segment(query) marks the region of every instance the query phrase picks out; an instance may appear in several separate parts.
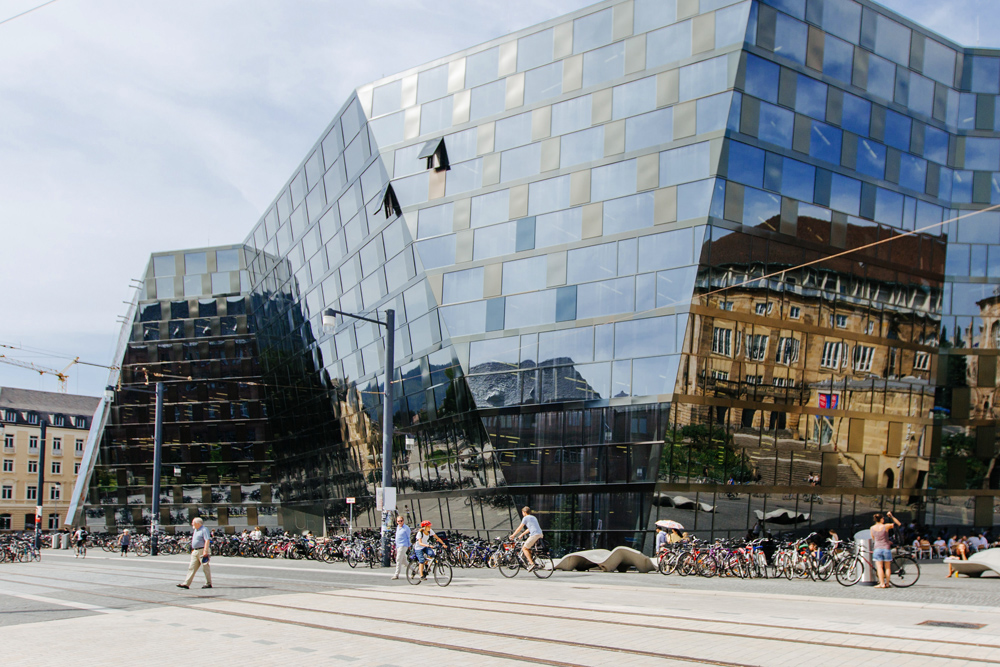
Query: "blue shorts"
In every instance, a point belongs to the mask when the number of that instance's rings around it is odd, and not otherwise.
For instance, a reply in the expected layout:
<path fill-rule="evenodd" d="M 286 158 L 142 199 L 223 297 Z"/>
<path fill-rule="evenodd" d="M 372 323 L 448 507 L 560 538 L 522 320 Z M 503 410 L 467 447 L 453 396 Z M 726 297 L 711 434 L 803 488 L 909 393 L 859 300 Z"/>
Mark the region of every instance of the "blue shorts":
<path fill-rule="evenodd" d="M 418 547 L 414 549 L 417 559 L 420 563 L 424 563 L 426 558 L 429 557 L 433 558 L 435 554 L 433 550 L 429 547 Z"/>
<path fill-rule="evenodd" d="M 891 562 L 893 558 L 892 554 L 891 549 L 875 549 L 873 552 L 873 556 L 872 558 L 873 562 Z"/>

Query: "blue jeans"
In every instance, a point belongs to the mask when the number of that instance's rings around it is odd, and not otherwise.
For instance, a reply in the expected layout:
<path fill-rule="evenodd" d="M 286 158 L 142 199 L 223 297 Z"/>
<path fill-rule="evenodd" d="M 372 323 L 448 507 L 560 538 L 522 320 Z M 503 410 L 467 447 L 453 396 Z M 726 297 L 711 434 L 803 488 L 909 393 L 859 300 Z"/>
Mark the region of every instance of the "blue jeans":
<path fill-rule="evenodd" d="M 874 549 L 872 558 L 873 562 L 892 562 L 892 553 L 890 549 Z"/>
<path fill-rule="evenodd" d="M 417 559 L 420 563 L 424 563 L 427 557 L 434 558 L 435 552 L 429 547 L 417 547 L 415 550 L 415 554 Z"/>

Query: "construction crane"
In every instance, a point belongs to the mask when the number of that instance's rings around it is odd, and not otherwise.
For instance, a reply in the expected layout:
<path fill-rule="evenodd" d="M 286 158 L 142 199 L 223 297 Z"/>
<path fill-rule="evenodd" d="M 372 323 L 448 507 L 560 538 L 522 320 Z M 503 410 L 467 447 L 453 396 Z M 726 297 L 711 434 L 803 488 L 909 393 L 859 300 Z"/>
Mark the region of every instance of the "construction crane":
<path fill-rule="evenodd" d="M 74 358 L 67 366 L 60 371 L 28 362 L 13 358 L 0 354 L 0 363 L 4 363 L 38 372 L 41 376 L 46 374 L 57 376 L 59 383 L 59 389 L 60 393 L 67 393 L 68 370 L 74 365 L 79 362 L 79 357 Z"/>

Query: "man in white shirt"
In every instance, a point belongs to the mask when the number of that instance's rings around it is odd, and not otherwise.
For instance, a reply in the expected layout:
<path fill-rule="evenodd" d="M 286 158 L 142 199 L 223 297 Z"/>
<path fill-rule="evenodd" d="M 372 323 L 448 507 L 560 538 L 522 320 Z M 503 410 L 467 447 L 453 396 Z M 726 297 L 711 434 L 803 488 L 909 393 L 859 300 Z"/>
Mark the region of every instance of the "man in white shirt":
<path fill-rule="evenodd" d="M 531 548 L 543 537 L 543 533 L 538 522 L 537 518 L 532 515 L 530 507 L 525 506 L 522 509 L 523 520 L 519 526 L 509 538 L 513 541 L 523 531 L 527 531 L 528 537 L 522 547 L 522 551 L 529 563 L 528 572 L 532 571 L 536 568 L 531 552 Z"/>

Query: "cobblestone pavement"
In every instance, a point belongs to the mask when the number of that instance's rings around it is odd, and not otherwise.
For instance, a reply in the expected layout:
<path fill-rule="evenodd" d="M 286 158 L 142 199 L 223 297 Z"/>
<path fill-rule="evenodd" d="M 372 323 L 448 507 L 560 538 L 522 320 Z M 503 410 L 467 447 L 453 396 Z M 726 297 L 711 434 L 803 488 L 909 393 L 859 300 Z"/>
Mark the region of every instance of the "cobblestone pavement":
<path fill-rule="evenodd" d="M 211 656 L 232 656 L 242 665 L 273 665 L 276 660 L 312 657 L 328 664 L 410 665 L 417 661 L 439 664 L 652 665 L 705 664 L 728 665 L 923 665 L 1000 664 L 1000 578 L 946 579 L 943 565 L 922 563 L 922 579 L 910 589 L 843 588 L 834 582 L 705 579 L 647 574 L 558 573 L 544 582 L 522 573 L 510 581 L 489 570 L 457 570 L 449 588 L 391 580 L 391 571 L 307 562 L 214 558 L 215 589 L 176 589 L 186 567 L 187 556 L 129 559 L 93 552 L 84 562 L 63 553 L 46 551 L 41 562 L 0 566 L 0 654 L 3 665 L 110 665 L 124 648 L 144 665 L 174 665 Z M 982 624 L 979 629 L 928 626 L 927 621 Z"/>

